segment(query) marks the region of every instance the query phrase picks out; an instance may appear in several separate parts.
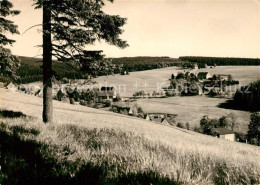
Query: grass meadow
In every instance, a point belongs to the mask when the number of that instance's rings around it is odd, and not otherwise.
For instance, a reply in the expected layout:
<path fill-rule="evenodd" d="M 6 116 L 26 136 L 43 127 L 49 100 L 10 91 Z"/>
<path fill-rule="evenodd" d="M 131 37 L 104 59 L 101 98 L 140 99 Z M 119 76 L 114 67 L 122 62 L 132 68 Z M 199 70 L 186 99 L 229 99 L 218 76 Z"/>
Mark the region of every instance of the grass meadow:
<path fill-rule="evenodd" d="M 135 102 L 140 106 L 147 112 L 151 112 L 168 113 L 175 114 L 178 116 L 175 118 L 176 122 L 180 122 L 184 124 L 188 122 L 192 128 L 199 125 L 200 121 L 204 115 L 208 115 L 212 118 L 218 119 L 222 116 L 227 115 L 231 113 L 235 115 L 238 123 L 238 127 L 234 130 L 245 133 L 247 132 L 251 113 L 247 111 L 234 110 L 221 108 L 217 107 L 220 103 L 223 103 L 227 100 L 223 98 L 212 98 L 205 96 L 198 96 L 194 97 L 190 96 L 182 97 L 177 96 L 175 97 L 166 98 L 146 99 L 139 99 Z"/>
<path fill-rule="evenodd" d="M 1 98 L 0 105 L 2 110 L 11 110 L 24 113 L 28 118 L 6 118 L 2 116 L 0 125 L 1 159 L 2 170 L 0 176 L 2 184 L 260 184 L 260 148 L 255 146 L 223 140 L 175 127 L 157 124 L 136 118 L 76 105 L 72 105 L 54 101 L 54 125 L 46 125 L 41 122 L 42 99 L 35 97 L 0 89 Z"/>
<path fill-rule="evenodd" d="M 223 103 L 228 99 L 222 98 L 210 98 L 203 96 L 196 96 L 194 97 L 177 97 L 153 99 L 138 99 L 136 103 L 142 107 L 147 112 L 153 113 L 155 112 L 177 114 L 176 121 L 184 123 L 188 122 L 193 127 L 198 124 L 203 115 L 209 114 L 213 118 L 217 118 L 232 113 L 236 116 L 239 124 L 237 131 L 247 133 L 247 126 L 250 120 L 250 112 L 244 111 L 225 109 L 217 107 L 219 104 Z M 142 90 L 149 92 L 156 91 L 158 87 L 165 87 L 169 86 L 169 79 L 172 73 L 184 72 L 176 67 L 170 67 L 168 68 L 158 69 L 146 71 L 135 72 L 131 72 L 130 75 L 123 76 L 117 75 L 104 76 L 96 78 L 95 81 L 105 85 L 115 84 L 118 90 L 120 86 L 120 96 L 132 96 L 134 92 Z M 218 67 L 193 70 L 195 73 L 207 71 L 211 74 L 231 74 L 235 80 L 239 81 L 241 85 L 246 85 L 253 81 L 260 80 L 260 66 L 216 66 Z M 124 90 L 123 85 L 125 85 L 125 92 Z"/>
<path fill-rule="evenodd" d="M 152 92 L 157 90 L 157 87 L 165 87 L 169 86 L 169 79 L 172 73 L 176 75 L 179 72 L 184 72 L 184 70 L 181 70 L 177 67 L 167 67 L 169 68 L 164 68 L 145 71 L 131 72 L 130 75 L 124 75 L 124 76 L 117 74 L 116 75 L 102 76 L 94 79 L 95 81 L 104 85 L 108 85 L 115 84 L 119 91 L 120 86 L 120 95 L 124 97 L 132 97 L 133 93 L 138 91 L 143 90 L 147 92 Z M 260 66 L 218 66 L 213 68 L 208 68 L 193 70 L 192 72 L 196 73 L 201 72 L 209 72 L 211 75 L 216 74 L 231 74 L 234 80 L 238 80 L 240 83 L 240 85 L 246 85 L 253 81 L 260 80 Z M 125 89 L 123 88 L 125 85 Z"/>

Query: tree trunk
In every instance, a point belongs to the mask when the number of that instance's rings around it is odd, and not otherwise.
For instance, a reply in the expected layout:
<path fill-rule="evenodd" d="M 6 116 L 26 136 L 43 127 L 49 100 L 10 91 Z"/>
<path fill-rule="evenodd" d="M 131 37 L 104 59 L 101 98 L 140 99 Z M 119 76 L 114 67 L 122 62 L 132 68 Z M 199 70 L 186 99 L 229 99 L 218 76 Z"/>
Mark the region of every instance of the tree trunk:
<path fill-rule="evenodd" d="M 50 0 L 43 0 L 43 121 L 46 123 L 52 123 L 53 119 L 53 112 L 52 93 L 52 55 L 51 26 L 51 6 Z"/>

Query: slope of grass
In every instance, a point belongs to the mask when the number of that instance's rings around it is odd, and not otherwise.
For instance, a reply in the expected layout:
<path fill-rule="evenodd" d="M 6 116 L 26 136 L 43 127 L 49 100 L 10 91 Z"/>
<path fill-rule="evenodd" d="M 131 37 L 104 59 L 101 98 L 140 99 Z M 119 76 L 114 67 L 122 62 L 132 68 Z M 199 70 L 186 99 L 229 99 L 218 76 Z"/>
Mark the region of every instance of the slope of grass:
<path fill-rule="evenodd" d="M 19 119 L 15 120 L 3 120 L 0 125 L 1 149 L 1 159 L 2 173 L 0 183 L 7 184 L 81 184 L 179 184 L 187 183 L 204 184 L 225 184 L 229 183 L 234 184 L 244 184 L 259 183 L 259 166 L 252 162 L 245 162 L 227 159 L 219 156 L 204 154 L 197 151 L 191 151 L 169 147 L 158 142 L 151 142 L 143 137 L 131 132 L 124 132 L 111 129 L 91 129 L 74 125 L 68 125 L 48 126 L 35 122 L 35 120 L 28 120 Z"/>
<path fill-rule="evenodd" d="M 1 142 L 10 142 L 5 144 L 6 151 L 9 157 L 4 160 L 8 172 L 4 171 L 2 175 L 4 180 L 11 176 L 15 177 L 24 171 L 31 175 L 25 176 L 30 183 L 24 184 L 35 184 L 48 181 L 58 184 L 84 184 L 83 181 L 92 184 L 139 184 L 151 184 L 183 183 L 190 184 L 231 184 L 257 184 L 260 180 L 260 148 L 255 146 L 227 141 L 174 127 L 162 125 L 131 117 L 81 106 L 75 106 L 54 101 L 54 115 L 55 125 L 51 126 L 45 125 L 41 122 L 42 99 L 24 94 L 15 93 L 0 89 L 0 108 L 7 110 L 21 111 L 28 116 L 34 116 L 34 119 L 13 119 L 3 120 L 1 128 Z M 14 137 L 19 140 L 12 141 Z M 34 173 L 40 174 L 38 178 Z M 24 150 L 27 145 L 28 149 Z M 18 161 L 13 163 L 10 161 Z"/>

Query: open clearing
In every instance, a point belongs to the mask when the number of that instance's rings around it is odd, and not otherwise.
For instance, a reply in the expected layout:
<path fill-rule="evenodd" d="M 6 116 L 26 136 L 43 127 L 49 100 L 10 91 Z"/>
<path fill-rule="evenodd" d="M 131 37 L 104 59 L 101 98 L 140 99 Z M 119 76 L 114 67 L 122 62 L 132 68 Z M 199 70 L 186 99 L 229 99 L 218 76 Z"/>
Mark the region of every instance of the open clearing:
<path fill-rule="evenodd" d="M 152 112 L 177 114 L 176 122 L 180 122 L 184 124 L 189 121 L 191 127 L 194 127 L 195 125 L 199 126 L 200 119 L 205 115 L 209 115 L 212 118 L 219 118 L 224 115 L 232 113 L 237 117 L 237 120 L 240 124 L 236 131 L 247 132 L 247 125 L 249 124 L 250 116 L 250 112 L 244 111 L 234 110 L 219 108 L 218 109 L 217 105 L 226 101 L 226 99 L 220 98 L 211 98 L 204 96 L 198 96 L 194 97 L 175 97 L 165 98 L 143 99 L 138 99 L 136 103 L 144 109 L 144 111 L 152 113 Z"/>
<path fill-rule="evenodd" d="M 176 67 L 171 67 L 167 68 L 164 68 L 145 71 L 131 72 L 130 75 L 118 75 L 120 74 L 105 76 L 103 76 L 93 79 L 98 83 L 105 86 L 108 85 L 115 85 L 117 89 L 121 96 L 125 97 L 134 95 L 133 93 L 138 91 L 143 90 L 147 92 L 152 92 L 156 90 L 161 87 L 165 87 L 169 86 L 169 79 L 172 73 L 176 74 L 184 71 Z M 248 84 L 253 81 L 260 79 L 260 66 L 218 66 L 214 68 L 207 68 L 195 70 L 191 71 L 195 73 L 202 72 L 208 72 L 213 75 L 214 74 L 231 74 L 234 80 L 238 80 L 240 83 L 240 85 L 244 85 Z"/>
<path fill-rule="evenodd" d="M 176 121 L 184 123 L 189 122 L 191 126 L 198 125 L 202 116 L 207 114 L 214 118 L 218 118 L 229 113 L 233 113 L 237 116 L 237 120 L 240 124 L 238 131 L 247 132 L 247 126 L 249 123 L 250 113 L 245 111 L 231 110 L 218 108 L 217 105 L 226 101 L 226 99 L 214 98 L 210 98 L 203 96 L 195 96 L 193 97 L 177 97 L 153 99 L 138 99 L 136 103 L 142 107 L 147 112 L 153 113 L 157 112 L 162 113 L 168 113 L 177 114 Z M 99 83 L 106 85 L 114 84 L 118 87 L 121 86 L 120 93 L 121 96 L 132 96 L 134 92 L 144 90 L 147 92 L 151 92 L 156 91 L 158 87 L 164 87 L 169 85 L 169 79 L 172 73 L 176 74 L 179 72 L 184 72 L 176 67 L 168 67 L 170 68 L 165 68 L 146 71 L 133 72 L 125 76 L 120 75 L 108 76 L 104 76 L 94 79 Z M 239 80 L 240 85 L 246 85 L 253 81 L 260 80 L 260 66 L 216 66 L 218 67 L 193 70 L 196 73 L 206 71 L 213 75 L 214 74 L 231 74 L 235 80 Z M 122 91 L 124 84 L 126 91 Z"/>

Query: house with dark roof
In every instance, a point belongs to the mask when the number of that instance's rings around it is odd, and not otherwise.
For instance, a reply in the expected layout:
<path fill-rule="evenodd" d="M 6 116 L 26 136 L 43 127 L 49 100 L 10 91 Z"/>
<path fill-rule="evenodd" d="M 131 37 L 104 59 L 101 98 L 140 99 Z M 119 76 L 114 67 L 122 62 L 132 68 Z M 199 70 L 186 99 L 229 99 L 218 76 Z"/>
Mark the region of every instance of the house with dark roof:
<path fill-rule="evenodd" d="M 158 123 L 167 124 L 165 125 L 170 125 L 174 124 L 174 119 L 171 119 L 177 116 L 174 114 L 158 113 L 148 113 L 145 118 L 146 120 L 151 121 Z"/>
<path fill-rule="evenodd" d="M 97 93 L 98 97 L 99 97 L 103 99 L 112 100 L 112 99 L 116 98 L 116 92 L 114 91 L 98 91 Z"/>
<path fill-rule="evenodd" d="M 208 72 L 199 72 L 197 76 L 199 80 L 200 78 L 200 80 L 212 78 L 212 75 Z"/>
<path fill-rule="evenodd" d="M 169 125 L 173 126 L 175 124 L 175 120 L 172 118 L 167 117 L 163 119 L 161 123 L 165 125 Z"/>
<path fill-rule="evenodd" d="M 214 132 L 216 133 L 218 138 L 227 140 L 231 141 L 235 141 L 235 132 L 229 129 L 225 128 L 214 128 L 213 131 Z"/>
<path fill-rule="evenodd" d="M 119 113 L 124 114 L 124 113 L 129 115 L 133 115 L 134 113 L 131 107 L 125 106 L 116 105 L 112 105 L 112 110 L 115 112 Z"/>
<path fill-rule="evenodd" d="M 232 76 L 231 75 L 223 74 L 218 74 L 217 76 L 218 80 L 225 81 L 223 80 L 228 81 L 232 81 Z"/>
<path fill-rule="evenodd" d="M 164 118 L 164 114 L 160 114 L 154 113 L 156 114 L 147 114 L 145 119 L 149 121 L 158 122 L 156 123 L 161 123 L 162 122 Z"/>
<path fill-rule="evenodd" d="M 99 90 L 104 91 L 114 91 L 114 87 L 101 87 L 101 89 Z"/>
<path fill-rule="evenodd" d="M 116 90 L 115 92 L 113 87 L 101 87 L 99 91 L 97 91 L 98 98 L 99 97 L 103 99 L 111 100 L 115 99 L 117 94 L 116 95 Z"/>

